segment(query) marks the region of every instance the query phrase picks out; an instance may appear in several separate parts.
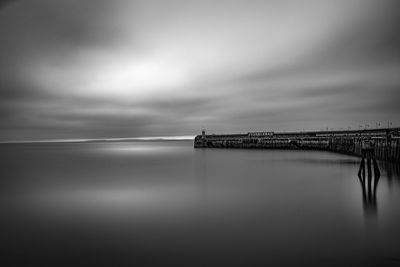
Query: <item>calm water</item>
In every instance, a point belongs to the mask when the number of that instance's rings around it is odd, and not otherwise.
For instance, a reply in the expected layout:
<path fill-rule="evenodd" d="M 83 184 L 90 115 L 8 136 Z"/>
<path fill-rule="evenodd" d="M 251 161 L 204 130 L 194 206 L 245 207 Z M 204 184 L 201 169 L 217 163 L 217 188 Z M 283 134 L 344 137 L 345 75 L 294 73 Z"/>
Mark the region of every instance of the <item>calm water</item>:
<path fill-rule="evenodd" d="M 382 174 L 376 191 L 376 206 L 363 202 L 362 187 L 357 177 L 359 158 L 332 153 L 311 151 L 194 149 L 189 141 L 155 142 L 19 144 L 0 144 L 1 157 L 0 248 L 2 266 L 24 265 L 29 266 L 206 266 L 300 265 L 329 266 L 400 266 L 400 186 L 399 167 L 379 163 Z"/>

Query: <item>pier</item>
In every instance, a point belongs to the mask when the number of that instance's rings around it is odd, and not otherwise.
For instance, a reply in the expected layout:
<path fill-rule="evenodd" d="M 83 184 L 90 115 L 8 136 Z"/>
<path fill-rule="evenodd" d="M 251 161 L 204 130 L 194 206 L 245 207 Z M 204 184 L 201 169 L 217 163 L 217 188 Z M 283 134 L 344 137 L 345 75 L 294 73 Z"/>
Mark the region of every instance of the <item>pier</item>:
<path fill-rule="evenodd" d="M 374 159 L 400 163 L 400 128 L 378 128 L 376 129 L 333 131 L 313 131 L 291 132 L 274 132 L 270 131 L 258 132 L 249 132 L 246 134 L 206 134 L 203 130 L 201 135 L 196 136 L 194 140 L 194 148 L 235 148 L 258 149 L 292 149 L 315 150 L 320 150 L 343 153 L 361 157 L 365 157 L 365 146 L 368 145 L 370 153 L 373 153 Z"/>

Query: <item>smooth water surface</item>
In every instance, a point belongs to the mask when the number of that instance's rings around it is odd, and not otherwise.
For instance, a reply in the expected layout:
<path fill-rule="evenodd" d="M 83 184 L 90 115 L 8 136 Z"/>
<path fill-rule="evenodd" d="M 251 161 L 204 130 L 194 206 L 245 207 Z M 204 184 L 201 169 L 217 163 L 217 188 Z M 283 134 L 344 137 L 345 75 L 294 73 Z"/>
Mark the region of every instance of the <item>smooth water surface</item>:
<path fill-rule="evenodd" d="M 363 201 L 362 188 L 357 176 L 360 158 L 320 151 L 194 149 L 191 141 L 160 141 L 154 142 L 54 143 L 20 144 L 1 144 L 0 183 L 0 245 L 2 266 L 149 266 L 278 266 L 393 266 L 400 265 L 400 187 L 399 166 L 379 163 L 382 174 L 377 187 L 375 204 Z"/>

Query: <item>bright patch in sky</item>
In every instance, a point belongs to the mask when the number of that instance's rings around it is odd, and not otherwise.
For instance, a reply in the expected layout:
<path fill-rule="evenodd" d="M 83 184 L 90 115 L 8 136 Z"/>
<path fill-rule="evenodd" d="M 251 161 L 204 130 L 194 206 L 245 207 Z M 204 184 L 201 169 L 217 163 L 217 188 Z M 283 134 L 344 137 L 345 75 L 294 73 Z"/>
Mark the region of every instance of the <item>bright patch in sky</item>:
<path fill-rule="evenodd" d="M 185 83 L 187 79 L 183 70 L 181 70 L 173 65 L 165 62 L 161 62 L 156 59 L 146 59 L 144 60 L 135 62 L 135 59 L 130 62 L 120 62 L 102 67 L 100 67 L 97 74 L 94 78 L 91 84 L 89 80 L 88 89 L 90 91 L 94 91 L 97 93 L 110 95 L 117 94 L 122 97 L 131 96 L 142 97 L 147 96 L 151 96 L 155 94 L 163 94 L 168 93 L 172 90 L 178 88 Z"/>
<path fill-rule="evenodd" d="M 169 94 L 179 89 L 188 82 L 188 76 L 185 70 L 172 61 L 169 61 L 160 57 L 137 57 L 126 55 L 123 57 L 116 55 L 107 57 L 101 54 L 98 58 L 93 58 L 90 54 L 72 61 L 58 62 L 57 68 L 47 62 L 33 69 L 31 74 L 36 83 L 42 88 L 51 92 L 79 95 L 90 97 L 106 97 L 135 100 L 154 97 L 155 96 Z"/>

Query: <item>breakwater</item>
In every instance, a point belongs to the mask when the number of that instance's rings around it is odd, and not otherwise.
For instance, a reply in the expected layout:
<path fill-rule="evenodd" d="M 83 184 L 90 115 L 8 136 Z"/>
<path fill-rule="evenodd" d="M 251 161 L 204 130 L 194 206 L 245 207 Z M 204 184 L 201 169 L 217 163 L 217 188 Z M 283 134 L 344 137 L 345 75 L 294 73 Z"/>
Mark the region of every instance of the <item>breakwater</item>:
<path fill-rule="evenodd" d="M 201 135 L 197 135 L 194 140 L 194 148 L 237 148 L 260 149 L 293 149 L 316 150 L 322 150 L 343 153 L 358 156 L 362 156 L 362 151 L 366 143 L 373 148 L 376 159 L 384 161 L 388 161 L 400 163 L 400 128 L 382 128 L 378 129 L 357 130 L 339 131 L 315 131 L 293 132 L 250 132 L 246 134 L 205 134 L 204 130 Z"/>

